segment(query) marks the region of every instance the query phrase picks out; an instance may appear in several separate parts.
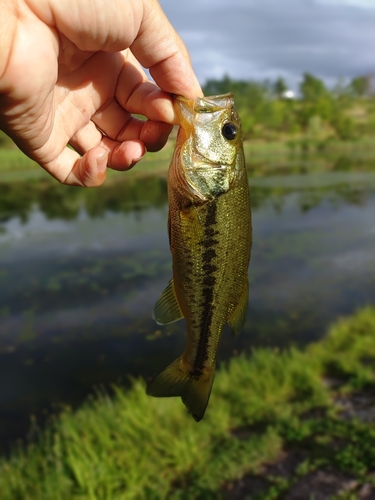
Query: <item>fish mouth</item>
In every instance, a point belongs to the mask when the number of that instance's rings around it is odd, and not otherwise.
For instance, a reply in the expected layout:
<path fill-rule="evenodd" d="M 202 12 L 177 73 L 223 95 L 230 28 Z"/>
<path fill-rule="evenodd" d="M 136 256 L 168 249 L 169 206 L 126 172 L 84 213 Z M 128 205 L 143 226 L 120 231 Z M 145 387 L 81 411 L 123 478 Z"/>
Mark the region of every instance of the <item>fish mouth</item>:
<path fill-rule="evenodd" d="M 227 169 L 231 168 L 231 165 L 227 164 L 217 163 L 211 163 L 203 162 L 195 165 L 192 169 L 193 170 L 197 171 L 198 170 L 206 170 L 210 169 L 226 171 Z"/>
<path fill-rule="evenodd" d="M 213 163 L 212 166 L 212 168 L 222 170 L 226 170 L 232 167 L 231 166 L 230 164 L 217 163 Z"/>
<path fill-rule="evenodd" d="M 199 153 L 194 151 L 194 155 L 191 162 L 190 169 L 194 171 L 202 171 L 211 169 L 219 171 L 225 171 L 233 167 L 231 164 L 226 164 L 222 162 L 214 162 L 208 159 Z"/>

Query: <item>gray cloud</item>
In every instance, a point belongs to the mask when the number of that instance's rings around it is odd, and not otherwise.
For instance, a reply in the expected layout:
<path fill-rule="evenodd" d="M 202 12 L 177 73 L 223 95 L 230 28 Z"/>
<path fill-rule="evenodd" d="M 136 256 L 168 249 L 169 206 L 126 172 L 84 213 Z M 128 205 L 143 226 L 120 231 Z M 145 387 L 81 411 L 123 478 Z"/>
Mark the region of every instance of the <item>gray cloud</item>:
<path fill-rule="evenodd" d="M 322 78 L 331 85 L 340 77 L 350 78 L 375 71 L 375 6 L 366 8 L 355 2 L 327 0 L 192 0 L 181 2 L 174 0 L 160 0 L 163 9 L 189 49 L 198 78 L 202 82 L 211 77 L 220 77 L 226 73 L 235 78 L 253 79 L 260 80 L 282 76 L 290 83 L 292 87 L 296 87 L 302 73 L 308 71 Z"/>

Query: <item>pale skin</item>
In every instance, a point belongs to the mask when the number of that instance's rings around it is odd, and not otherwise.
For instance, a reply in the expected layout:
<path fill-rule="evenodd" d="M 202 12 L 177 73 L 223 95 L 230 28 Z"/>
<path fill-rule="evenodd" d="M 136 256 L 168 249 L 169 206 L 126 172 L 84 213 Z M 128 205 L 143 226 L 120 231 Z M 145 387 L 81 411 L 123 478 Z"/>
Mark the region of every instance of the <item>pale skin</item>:
<path fill-rule="evenodd" d="M 157 151 L 163 147 L 177 118 L 173 109 L 171 93 L 192 99 L 203 94 L 192 68 L 187 50 L 168 20 L 156 0 L 2 0 L 0 12 L 0 126 L 28 156 L 37 162 L 62 184 L 91 187 L 104 183 L 107 167 L 119 170 L 127 170 L 140 160 L 146 151 Z M 148 68 L 156 84 L 149 80 L 142 67 Z M 134 112 L 148 117 L 146 122 L 134 117 Z"/>

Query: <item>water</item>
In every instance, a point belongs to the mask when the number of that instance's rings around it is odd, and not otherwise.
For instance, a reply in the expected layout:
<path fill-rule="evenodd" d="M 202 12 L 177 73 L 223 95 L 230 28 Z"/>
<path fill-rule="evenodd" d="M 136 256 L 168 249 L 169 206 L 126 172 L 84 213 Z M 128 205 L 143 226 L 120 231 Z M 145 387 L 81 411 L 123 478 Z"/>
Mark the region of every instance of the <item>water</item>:
<path fill-rule="evenodd" d="M 40 421 L 63 404 L 77 405 L 97 387 L 115 382 L 128 383 L 129 375 L 148 377 L 164 367 L 182 352 L 185 342 L 184 321 L 160 328 L 151 318 L 152 307 L 171 276 L 171 265 L 167 235 L 167 218 L 166 181 L 160 178 L 137 181 L 125 175 L 94 191 L 69 188 L 45 180 L 25 183 L 16 182 L 0 185 L 0 442 L 5 450 L 14 439 L 27 436 L 32 414 Z M 250 268 L 250 305 L 243 332 L 236 340 L 225 330 L 219 352 L 219 361 L 259 345 L 284 347 L 292 344 L 304 345 L 323 336 L 331 321 L 373 301 L 375 294 L 375 163 L 368 160 L 359 171 L 340 168 L 310 172 L 304 169 L 270 169 L 267 175 L 250 174 L 253 217 L 253 247 Z"/>

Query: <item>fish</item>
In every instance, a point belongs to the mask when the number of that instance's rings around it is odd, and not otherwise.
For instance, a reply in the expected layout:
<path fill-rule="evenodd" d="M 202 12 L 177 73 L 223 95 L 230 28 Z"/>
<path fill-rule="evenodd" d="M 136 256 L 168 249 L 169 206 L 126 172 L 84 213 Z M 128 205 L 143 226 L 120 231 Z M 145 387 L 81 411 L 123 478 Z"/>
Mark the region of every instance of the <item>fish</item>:
<path fill-rule="evenodd" d="M 243 326 L 248 305 L 248 271 L 252 240 L 252 229 L 249 188 L 244 155 L 240 118 L 235 108 L 233 93 L 215 96 L 201 97 L 192 100 L 179 96 L 174 96 L 174 106 L 179 119 L 179 127 L 176 144 L 168 174 L 168 192 L 169 210 L 168 225 L 173 277 L 161 295 L 154 308 L 154 318 L 158 324 L 165 325 L 185 318 L 187 329 L 187 342 L 185 352 L 149 383 L 146 390 L 147 394 L 156 397 L 175 397 L 180 396 L 188 411 L 198 423 L 203 417 L 208 404 L 214 379 L 218 346 L 224 324 L 228 323 L 235 336 Z"/>

